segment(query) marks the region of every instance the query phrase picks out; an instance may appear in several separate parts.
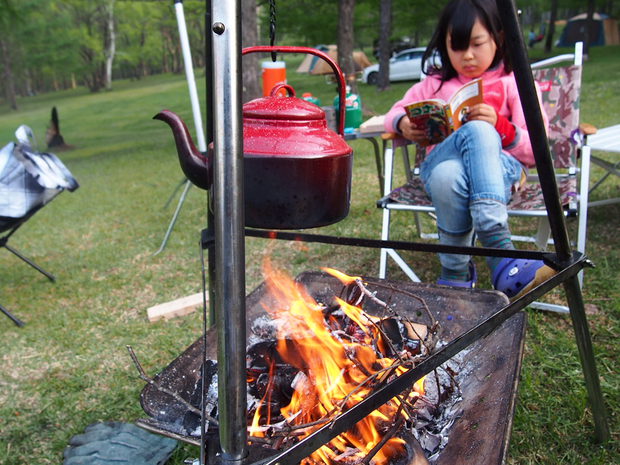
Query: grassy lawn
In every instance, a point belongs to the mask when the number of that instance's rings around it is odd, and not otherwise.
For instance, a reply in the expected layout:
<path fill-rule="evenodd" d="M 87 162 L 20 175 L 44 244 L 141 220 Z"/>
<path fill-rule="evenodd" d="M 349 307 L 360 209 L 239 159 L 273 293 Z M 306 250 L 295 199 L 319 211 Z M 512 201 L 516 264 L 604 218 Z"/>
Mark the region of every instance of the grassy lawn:
<path fill-rule="evenodd" d="M 114 90 L 91 95 L 82 89 L 21 99 L 19 112 L 1 108 L 0 140 L 9 143 L 18 124 L 31 125 L 42 145 L 52 106 L 58 107 L 64 140 L 76 148 L 58 154 L 82 185 L 75 193 L 64 193 L 42 210 L 11 239 L 12 245 L 58 276 L 54 284 L 4 250 L 0 252 L 0 302 L 28 323 L 22 330 L 0 315 L 0 464 L 59 464 L 69 439 L 93 422 L 112 420 L 131 422 L 145 415 L 138 401 L 143 382 L 139 380 L 124 346 L 132 345 L 148 373 L 154 374 L 166 366 L 201 334 L 200 312 L 165 322 L 148 323 L 146 308 L 200 291 L 199 233 L 205 223 L 205 193 L 192 187 L 165 252 L 155 256 L 175 206 L 163 207 L 182 177 L 170 132 L 166 125 L 150 118 L 164 107 L 178 112 L 192 128 L 186 85 L 183 76 L 159 76 L 139 81 L 115 82 Z M 592 420 L 570 321 L 570 317 L 528 310 L 529 326 L 508 464 L 620 464 L 618 444 L 620 397 L 617 338 L 620 332 L 620 237 L 620 204 L 589 211 L 588 254 L 597 267 L 586 271 L 584 293 L 604 396 L 608 409 L 612 440 L 606 445 L 594 445 Z M 336 254 L 333 246 L 247 239 L 246 246 L 246 285 L 248 293 L 261 282 L 260 267 L 263 255 L 270 254 L 276 264 L 293 274 L 329 265 L 351 274 L 378 275 L 378 251 L 343 247 Z M 600 127 L 620 123 L 620 47 L 593 48 L 583 79 L 582 120 Z M 371 145 L 366 141 L 354 141 L 355 159 L 351 212 L 346 221 L 314 231 L 320 233 L 379 238 L 381 213 L 374 205 L 379 193 Z M 301 57 L 288 59 L 288 79 L 299 94 L 309 90 L 330 105 L 335 94 L 334 86 L 321 77 L 303 76 L 293 72 Z M 361 84 L 360 91 L 367 115 L 384 113 L 412 83 L 400 83 L 383 92 Z M 438 260 L 433 255 L 417 253 L 408 256 L 422 279 L 431 282 L 437 278 Z M 198 456 L 197 448 L 185 445 L 178 449 L 169 463 L 181 464 L 185 458 Z M 398 239 L 415 239 L 410 218 L 401 214 Z M 593 197 L 618 196 L 618 179 L 607 182 Z M 405 279 L 394 266 L 390 272 L 391 279 Z M 562 302 L 562 291 L 554 291 L 549 298 Z M 197 86 L 204 99 L 204 78 Z M 480 285 L 490 287 L 487 273 Z M 602 174 L 594 167 L 593 178 Z"/>

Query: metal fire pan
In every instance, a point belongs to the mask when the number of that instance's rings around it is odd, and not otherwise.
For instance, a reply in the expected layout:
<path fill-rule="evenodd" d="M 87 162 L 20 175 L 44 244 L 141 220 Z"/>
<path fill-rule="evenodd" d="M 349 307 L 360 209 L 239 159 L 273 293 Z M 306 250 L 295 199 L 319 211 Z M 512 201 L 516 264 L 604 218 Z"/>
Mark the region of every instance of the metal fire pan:
<path fill-rule="evenodd" d="M 463 412 L 452 427 L 448 443 L 434 463 L 441 464 L 471 463 L 484 464 L 502 464 L 507 453 L 523 350 L 526 314 L 520 312 L 510 318 L 488 336 L 472 344 L 464 358 L 467 372 L 463 377 L 460 385 L 463 399 L 460 405 Z M 441 324 L 438 335 L 441 343 L 447 343 L 488 318 L 509 303 L 504 294 L 494 291 L 455 289 L 436 285 L 365 278 L 371 291 L 376 291 L 379 298 L 388 302 L 400 316 L 425 323 L 425 313 L 420 311 L 420 302 L 405 293 L 412 293 L 423 299 L 433 316 Z M 149 430 L 194 444 L 200 444 L 200 438 L 188 433 L 198 427 L 200 420 L 184 405 L 150 384 L 141 393 L 141 404 L 149 418 L 141 420 L 137 424 Z M 200 403 L 198 384 L 202 359 L 202 338 L 200 338 L 154 378 L 165 389 L 174 391 L 197 407 Z M 333 277 L 317 272 L 305 272 L 295 279 L 305 285 L 317 301 L 328 302 L 342 290 L 342 284 Z M 246 298 L 248 328 L 257 317 L 266 315 L 262 305 L 270 305 L 270 298 L 263 283 Z M 216 332 L 210 329 L 208 336 L 207 358 L 216 359 Z M 368 299 L 363 308 L 370 313 L 379 313 L 382 309 Z"/>

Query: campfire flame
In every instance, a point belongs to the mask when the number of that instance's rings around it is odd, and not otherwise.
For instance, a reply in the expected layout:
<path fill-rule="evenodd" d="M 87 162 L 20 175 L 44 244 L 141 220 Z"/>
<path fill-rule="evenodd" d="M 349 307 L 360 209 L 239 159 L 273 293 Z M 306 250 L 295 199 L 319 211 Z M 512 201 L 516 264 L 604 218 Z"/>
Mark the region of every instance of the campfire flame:
<path fill-rule="evenodd" d="M 390 343 L 378 328 L 379 318 L 368 315 L 360 308 L 337 298 L 340 309 L 353 324 L 354 331 L 333 331 L 340 326 L 332 313 L 326 322 L 325 306 L 316 302 L 305 289 L 282 271 L 273 269 L 267 260 L 264 266 L 267 285 L 275 303 L 264 308 L 278 323 L 277 352 L 283 361 L 299 370 L 293 382 L 294 391 L 290 403 L 274 413 L 270 411 L 269 386 L 257 409 L 248 433 L 252 436 L 264 438 L 274 415 L 283 415 L 286 423 L 301 439 L 366 398 L 378 384 L 404 372 L 408 369 L 398 354 L 388 357 Z M 355 425 L 350 431 L 343 433 L 302 461 L 301 465 L 355 463 L 374 454 L 369 464 L 384 465 L 405 453 L 404 441 L 397 437 L 391 437 L 405 420 L 412 420 L 409 408 L 423 393 L 423 379 L 417 382 L 412 390 L 395 397 Z M 324 269 L 346 284 L 351 284 L 362 278 L 351 277 L 335 270 Z M 269 368 L 270 382 L 274 379 L 275 360 Z"/>

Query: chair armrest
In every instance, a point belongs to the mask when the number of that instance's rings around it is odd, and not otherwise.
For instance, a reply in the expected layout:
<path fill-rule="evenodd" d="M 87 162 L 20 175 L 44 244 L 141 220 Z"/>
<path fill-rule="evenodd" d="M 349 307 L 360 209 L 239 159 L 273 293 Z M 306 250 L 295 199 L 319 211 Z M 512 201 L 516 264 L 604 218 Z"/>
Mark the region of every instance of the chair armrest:
<path fill-rule="evenodd" d="M 598 130 L 594 125 L 587 123 L 580 123 L 579 128 L 580 132 L 585 135 L 587 136 L 595 134 Z"/>

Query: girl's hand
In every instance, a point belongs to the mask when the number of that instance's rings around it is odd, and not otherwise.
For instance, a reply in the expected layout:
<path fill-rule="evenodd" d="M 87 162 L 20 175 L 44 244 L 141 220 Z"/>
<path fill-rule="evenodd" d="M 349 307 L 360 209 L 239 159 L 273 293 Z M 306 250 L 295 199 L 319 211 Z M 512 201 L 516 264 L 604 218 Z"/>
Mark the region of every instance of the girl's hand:
<path fill-rule="evenodd" d="M 420 143 L 424 142 L 426 138 L 424 129 L 417 129 L 415 124 L 412 123 L 407 116 L 403 116 L 400 121 L 398 127 L 403 137 L 416 143 Z"/>
<path fill-rule="evenodd" d="M 497 122 L 497 114 L 495 109 L 490 105 L 484 103 L 480 103 L 471 107 L 467 115 L 467 121 L 477 120 L 489 122 L 493 126 L 495 126 Z"/>

